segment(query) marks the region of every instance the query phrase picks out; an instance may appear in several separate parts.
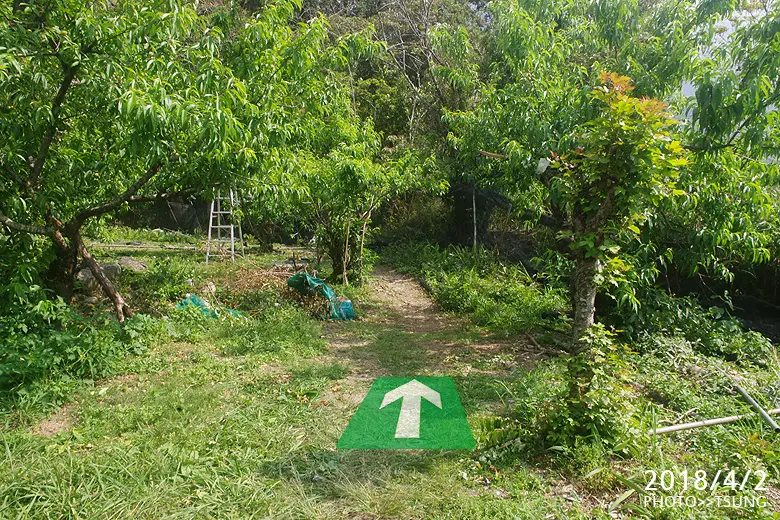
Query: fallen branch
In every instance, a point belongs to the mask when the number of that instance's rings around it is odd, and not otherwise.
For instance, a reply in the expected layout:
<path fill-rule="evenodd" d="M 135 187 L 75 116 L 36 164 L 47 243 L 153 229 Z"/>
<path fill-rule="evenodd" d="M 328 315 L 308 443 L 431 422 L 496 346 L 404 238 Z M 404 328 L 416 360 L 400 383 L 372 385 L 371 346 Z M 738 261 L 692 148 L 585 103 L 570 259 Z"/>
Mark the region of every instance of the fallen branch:
<path fill-rule="evenodd" d="M 659 428 L 649 433 L 655 435 L 696 428 L 721 424 L 725 424 L 739 421 L 747 418 L 756 417 L 752 414 L 746 414 L 740 415 L 713 419 L 708 419 L 700 421 L 669 426 L 667 427 Z M 773 409 L 766 412 L 770 415 L 780 415 L 780 409 Z"/>
<path fill-rule="evenodd" d="M 529 334 L 525 334 L 525 336 L 534 347 L 534 349 L 527 348 L 523 350 L 520 345 L 515 345 L 515 347 L 528 352 L 553 356 L 568 355 L 569 353 L 559 348 L 553 347 L 548 347 L 542 346 Z"/>
<path fill-rule="evenodd" d="M 87 264 L 90 271 L 101 287 L 103 292 L 112 302 L 119 322 L 123 323 L 126 317 L 133 317 L 132 311 L 111 282 L 105 275 L 97 262 L 91 255 L 87 249 L 79 233 L 72 237 L 75 241 L 82 257 Z"/>

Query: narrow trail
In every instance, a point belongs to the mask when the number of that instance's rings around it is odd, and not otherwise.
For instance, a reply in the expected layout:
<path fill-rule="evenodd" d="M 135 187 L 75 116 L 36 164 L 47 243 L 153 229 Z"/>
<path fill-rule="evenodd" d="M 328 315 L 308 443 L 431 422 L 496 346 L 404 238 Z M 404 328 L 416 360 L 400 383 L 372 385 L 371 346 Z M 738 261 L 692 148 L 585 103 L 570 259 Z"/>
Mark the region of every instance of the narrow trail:
<path fill-rule="evenodd" d="M 468 320 L 444 313 L 414 278 L 397 272 L 385 266 L 376 268 L 369 283 L 369 301 L 361 302 L 361 317 L 357 322 L 331 322 L 324 325 L 329 349 L 322 361 L 342 364 L 348 368 L 348 373 L 339 389 L 340 396 L 328 395 L 325 400 L 339 399 L 347 406 L 354 406 L 362 400 L 375 377 L 428 375 L 451 376 L 464 385 L 492 383 L 485 386 L 491 386 L 511 377 L 517 371 L 526 371 L 547 355 L 534 349 L 526 337 L 496 338 L 472 325 Z"/>
<path fill-rule="evenodd" d="M 440 332 L 464 327 L 463 323 L 450 316 L 444 315 L 428 294 L 423 289 L 417 280 L 410 276 L 401 274 L 387 267 L 379 267 L 374 272 L 373 294 L 377 301 L 389 311 L 383 316 L 378 317 L 378 321 L 386 319 L 388 323 L 392 323 L 398 328 L 414 334 L 426 334 Z"/>

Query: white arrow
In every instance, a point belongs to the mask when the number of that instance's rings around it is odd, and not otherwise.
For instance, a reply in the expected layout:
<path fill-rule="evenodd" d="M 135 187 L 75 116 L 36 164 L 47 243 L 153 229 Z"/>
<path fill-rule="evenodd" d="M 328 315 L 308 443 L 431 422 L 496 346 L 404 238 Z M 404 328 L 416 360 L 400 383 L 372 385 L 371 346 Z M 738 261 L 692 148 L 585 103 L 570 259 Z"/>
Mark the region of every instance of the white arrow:
<path fill-rule="evenodd" d="M 442 408 L 440 394 L 434 390 L 416 380 L 412 380 L 399 387 L 385 394 L 380 409 L 401 398 L 401 409 L 396 429 L 395 438 L 420 438 L 420 426 L 421 402 L 423 398 L 441 409 Z"/>

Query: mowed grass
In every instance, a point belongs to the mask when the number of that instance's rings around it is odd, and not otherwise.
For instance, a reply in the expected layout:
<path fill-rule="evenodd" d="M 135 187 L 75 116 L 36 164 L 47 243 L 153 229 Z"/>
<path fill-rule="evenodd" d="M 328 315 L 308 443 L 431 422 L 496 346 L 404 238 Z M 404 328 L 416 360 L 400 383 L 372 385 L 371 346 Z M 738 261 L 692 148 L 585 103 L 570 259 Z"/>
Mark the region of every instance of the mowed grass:
<path fill-rule="evenodd" d="M 385 284 L 380 280 L 361 289 L 335 287 L 356 302 L 360 321 L 328 324 L 310 318 L 272 285 L 231 284 L 252 269 L 263 270 L 287 255 L 279 252 L 236 265 L 215 263 L 207 267 L 190 256 L 177 257 L 174 264 L 143 279 L 130 277 L 122 282 L 145 288 L 149 279 L 168 279 L 170 287 L 150 287 L 146 295 L 188 290 L 182 280 L 194 275 L 196 288 L 210 278 L 218 284 L 218 299 L 245 312 L 243 319 L 209 319 L 196 312 L 179 311 L 159 300 L 152 308 L 167 309 L 168 318 L 154 318 L 146 353 L 124 359 L 118 373 L 108 380 L 82 384 L 67 404 L 42 424 L 34 411 L 0 410 L 0 471 L 0 518 L 88 518 L 449 519 L 772 518 L 774 505 L 752 509 L 637 508 L 639 493 L 626 497 L 632 486 L 644 487 L 644 469 L 706 470 L 710 475 L 723 468 L 769 470 L 769 488 L 776 490 L 778 439 L 757 421 L 657 437 L 646 436 L 652 419 L 673 418 L 696 406 L 708 415 L 750 412 L 733 396 L 703 379 L 677 374 L 650 352 L 632 361 L 634 382 L 663 405 L 642 401 L 643 431 L 638 431 L 628 453 L 610 453 L 588 438 L 570 450 L 530 443 L 527 435 L 563 390 L 566 358 L 539 352 L 526 335 L 489 334 L 469 320 L 430 310 L 393 308 L 386 298 L 374 298 Z M 399 451 L 338 451 L 335 444 L 376 376 L 447 375 L 454 379 L 479 448 L 475 452 Z M 769 371 L 754 369 L 750 376 L 761 388 L 777 380 L 776 366 Z M 160 258 L 140 257 L 151 265 Z"/>
<path fill-rule="evenodd" d="M 497 518 L 586 518 L 585 508 L 556 493 L 556 479 L 543 478 L 531 465 L 498 472 L 466 452 L 430 452 L 336 451 L 335 444 L 376 374 L 450 373 L 460 382 L 461 396 L 477 435 L 492 405 L 501 406 L 500 383 L 512 375 L 505 371 L 490 386 L 466 384 L 461 358 L 452 362 L 426 352 L 424 346 L 434 341 L 467 346 L 480 337 L 471 330 L 415 335 L 387 323 L 364 321 L 323 326 L 288 304 L 275 305 L 267 294 L 247 300 L 268 303 L 268 317 L 216 321 L 190 313 L 172 313 L 169 320 L 174 334 L 158 334 L 145 355 L 127 358 L 117 376 L 85 387 L 57 415 L 63 427 L 51 435 L 42 435 L 39 423 L 5 428 L 0 434 L 0 518 L 325 518 L 329 519 L 428 518 L 492 519 Z M 342 356 L 331 356 L 325 344 L 334 333 L 364 343 Z M 494 361 L 474 350 L 476 365 L 490 369 Z M 363 309 L 370 314 L 379 307 L 367 303 Z M 209 270 L 231 269 L 213 265 Z M 498 360 L 495 369 L 507 368 Z"/>

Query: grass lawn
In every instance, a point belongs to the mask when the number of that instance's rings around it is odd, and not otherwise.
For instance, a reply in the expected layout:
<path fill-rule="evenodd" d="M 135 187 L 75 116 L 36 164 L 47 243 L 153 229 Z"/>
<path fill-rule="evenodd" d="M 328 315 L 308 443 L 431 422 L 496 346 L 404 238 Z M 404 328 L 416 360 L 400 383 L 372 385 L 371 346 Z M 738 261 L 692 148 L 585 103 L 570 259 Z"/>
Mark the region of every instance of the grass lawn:
<path fill-rule="evenodd" d="M 624 480 L 647 467 L 667 468 L 672 461 L 697 465 L 707 456 L 684 453 L 692 441 L 707 450 L 707 433 L 692 433 L 655 440 L 638 458 L 614 459 L 589 444 L 564 457 L 555 450 L 538 453 L 503 435 L 518 409 L 543 402 L 542 392 L 559 377 L 562 361 L 525 334 L 494 336 L 465 319 L 442 313 L 412 279 L 380 266 L 366 288 L 336 288 L 355 299 L 361 319 L 348 323 L 323 323 L 312 319 L 282 297 L 271 281 L 253 286 L 247 280 L 287 257 L 287 252 L 251 258 L 251 263 L 205 265 L 182 252 L 175 269 L 189 262 L 184 275 L 217 282 L 220 301 L 242 309 L 248 317 L 211 319 L 161 306 L 152 310 L 168 315 L 144 354 L 123 359 L 114 377 L 80 385 L 65 405 L 41 418 L 34 406 L 3 410 L 0 455 L 0 518 L 270 518 L 377 519 L 381 518 L 558 519 L 631 517 L 635 514 L 614 503 L 631 488 Z M 480 449 L 476 452 L 398 451 L 336 451 L 336 442 L 376 376 L 448 375 L 453 377 Z M 756 423 L 733 437 L 746 443 L 738 453 L 777 449 L 777 442 Z M 649 518 L 710 518 L 709 513 L 674 508 L 641 514 Z M 749 513 L 754 518 L 771 517 L 772 502 Z M 133 255 L 150 263 L 157 261 L 146 250 Z M 744 511 L 725 511 L 723 517 L 744 517 Z M 125 279 L 128 288 L 139 280 Z"/>

